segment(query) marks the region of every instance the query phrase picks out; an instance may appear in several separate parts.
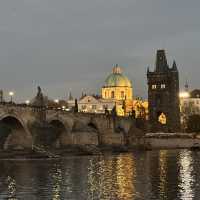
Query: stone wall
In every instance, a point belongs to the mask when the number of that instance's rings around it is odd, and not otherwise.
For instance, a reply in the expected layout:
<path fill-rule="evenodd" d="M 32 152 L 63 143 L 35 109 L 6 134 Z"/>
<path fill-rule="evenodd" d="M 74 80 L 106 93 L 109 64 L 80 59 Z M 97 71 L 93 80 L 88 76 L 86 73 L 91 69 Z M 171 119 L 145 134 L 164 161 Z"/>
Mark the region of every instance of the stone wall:
<path fill-rule="evenodd" d="M 166 148 L 169 149 L 183 148 L 200 147 L 200 141 L 199 139 L 185 138 L 146 138 L 145 141 L 147 147 L 158 149 Z"/>
<path fill-rule="evenodd" d="M 74 132 L 76 133 L 72 133 L 72 134 L 73 142 L 72 140 L 73 145 L 98 145 L 98 137 L 97 133 L 93 132 Z"/>

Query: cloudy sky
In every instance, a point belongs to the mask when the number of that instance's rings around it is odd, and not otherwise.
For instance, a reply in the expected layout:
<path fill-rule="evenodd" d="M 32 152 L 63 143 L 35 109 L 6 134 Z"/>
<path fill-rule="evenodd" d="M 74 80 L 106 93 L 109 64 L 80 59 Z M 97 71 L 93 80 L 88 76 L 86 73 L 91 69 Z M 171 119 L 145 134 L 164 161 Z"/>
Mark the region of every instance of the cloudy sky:
<path fill-rule="evenodd" d="M 135 95 L 146 97 L 146 70 L 147 66 L 154 67 L 156 49 L 164 48 L 167 52 L 169 64 L 175 59 L 179 68 L 181 79 L 181 88 L 187 78 L 192 88 L 200 88 L 200 78 L 199 80 L 200 69 L 199 65 L 200 61 L 200 0 L 2 0 L 0 3 L 0 86 L 5 92 L 5 96 L 9 90 L 15 91 L 15 99 L 22 100 L 30 99 L 35 91 L 35 86 L 40 85 L 47 95 L 53 98 L 65 98 L 70 89 L 75 96 L 80 95 L 82 91 L 93 93 L 97 93 L 103 84 L 106 77 L 111 71 L 113 64 L 117 63 L 123 67 L 125 73 L 132 80 Z"/>

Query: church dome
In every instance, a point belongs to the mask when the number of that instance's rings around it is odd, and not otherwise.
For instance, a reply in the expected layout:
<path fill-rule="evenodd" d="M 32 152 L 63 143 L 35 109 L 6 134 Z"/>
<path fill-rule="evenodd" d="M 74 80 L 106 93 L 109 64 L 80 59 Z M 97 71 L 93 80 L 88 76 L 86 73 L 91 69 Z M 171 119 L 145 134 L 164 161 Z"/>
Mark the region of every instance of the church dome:
<path fill-rule="evenodd" d="M 131 82 L 126 76 L 122 74 L 122 70 L 121 69 L 117 64 L 113 69 L 112 75 L 111 73 L 106 79 L 104 87 L 132 87 L 132 83 Z"/>

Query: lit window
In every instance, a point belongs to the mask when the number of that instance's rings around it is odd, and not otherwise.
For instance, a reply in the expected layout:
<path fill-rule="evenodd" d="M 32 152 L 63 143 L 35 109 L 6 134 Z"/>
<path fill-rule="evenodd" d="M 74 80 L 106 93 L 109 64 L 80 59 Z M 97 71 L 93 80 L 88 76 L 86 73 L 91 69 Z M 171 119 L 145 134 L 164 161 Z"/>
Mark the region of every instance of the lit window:
<path fill-rule="evenodd" d="M 157 87 L 157 85 L 152 85 L 152 89 L 156 89 Z"/>
<path fill-rule="evenodd" d="M 161 84 L 161 89 L 165 89 L 166 85 L 165 84 Z"/>
<path fill-rule="evenodd" d="M 163 125 L 167 123 L 167 119 L 165 114 L 163 113 L 161 113 L 159 117 L 158 115 L 158 120 L 162 125 L 163 123 Z"/>

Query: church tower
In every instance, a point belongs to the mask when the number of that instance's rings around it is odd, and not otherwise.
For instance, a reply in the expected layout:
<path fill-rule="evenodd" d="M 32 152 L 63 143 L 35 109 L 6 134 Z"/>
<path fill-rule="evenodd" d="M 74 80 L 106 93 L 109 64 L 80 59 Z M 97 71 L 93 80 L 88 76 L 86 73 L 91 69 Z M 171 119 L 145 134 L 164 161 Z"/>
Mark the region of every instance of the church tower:
<path fill-rule="evenodd" d="M 166 57 L 164 50 L 158 50 L 156 57 L 156 62 L 154 71 L 152 72 L 148 69 L 147 73 L 148 87 L 148 92 L 149 114 L 149 120 L 152 127 L 151 131 L 155 131 L 175 132 L 180 130 L 180 119 L 179 96 L 179 73 L 175 61 L 173 63 L 171 69 L 168 65 Z"/>

